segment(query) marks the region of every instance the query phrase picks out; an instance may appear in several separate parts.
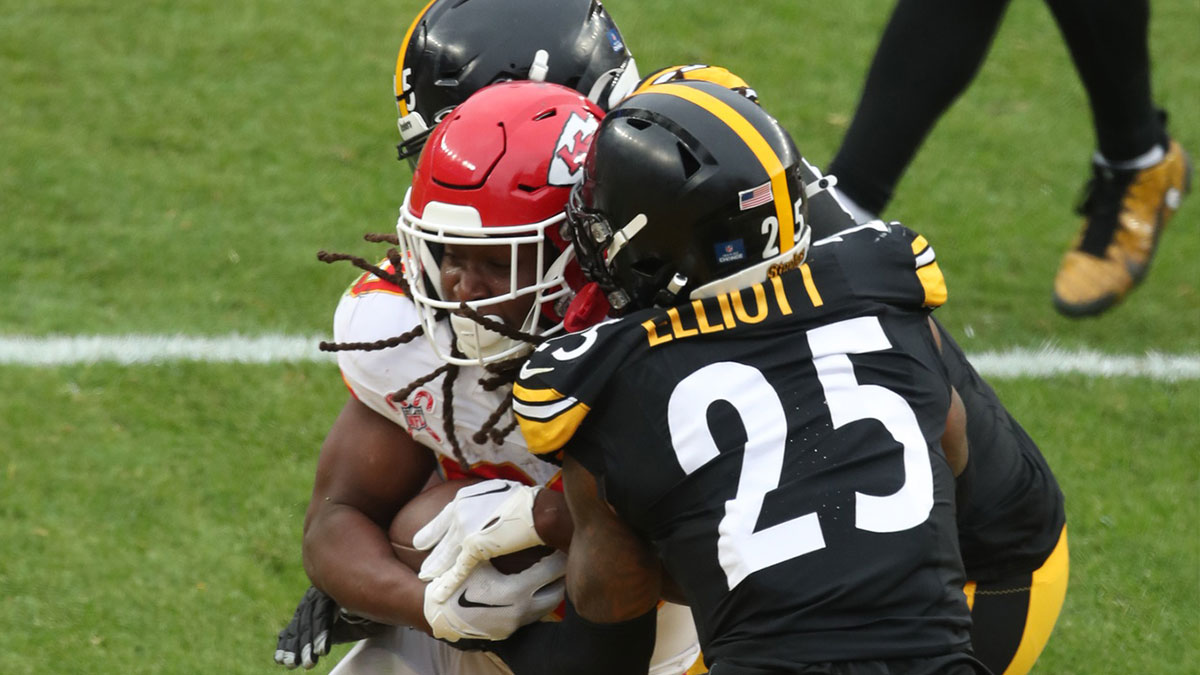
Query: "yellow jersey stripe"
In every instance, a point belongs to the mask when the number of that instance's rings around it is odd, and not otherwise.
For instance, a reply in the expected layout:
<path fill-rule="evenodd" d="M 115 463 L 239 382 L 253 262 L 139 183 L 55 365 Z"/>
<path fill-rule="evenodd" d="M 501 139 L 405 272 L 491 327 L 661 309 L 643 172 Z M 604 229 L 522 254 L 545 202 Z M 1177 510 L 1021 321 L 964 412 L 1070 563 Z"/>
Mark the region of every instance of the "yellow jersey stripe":
<path fill-rule="evenodd" d="M 911 248 L 915 258 L 916 274 L 924 290 L 924 305 L 928 307 L 937 307 L 943 305 L 949 297 L 944 277 L 937 263 L 933 249 L 922 235 L 917 235 L 911 243 Z"/>
<path fill-rule="evenodd" d="M 645 93 L 660 93 L 684 99 L 700 107 L 719 119 L 735 131 L 760 162 L 770 178 L 777 217 L 780 225 L 780 253 L 786 252 L 794 246 L 795 222 L 791 197 L 788 193 L 785 167 L 770 145 L 758 130 L 733 108 L 708 93 L 680 84 L 667 83 L 646 88 Z"/>
<path fill-rule="evenodd" d="M 948 297 L 948 293 L 945 280 L 936 261 L 916 269 L 917 276 L 925 291 L 924 305 L 928 307 L 938 307 L 945 303 Z"/>
<path fill-rule="evenodd" d="M 522 401 L 532 403 L 542 403 L 561 400 L 566 396 L 551 388 L 547 389 L 529 389 L 519 384 L 514 384 L 513 391 L 514 400 Z"/>
<path fill-rule="evenodd" d="M 550 420 L 540 420 L 528 418 L 519 413 L 515 414 L 530 452 L 539 455 L 549 454 L 558 451 L 569 441 L 590 411 L 589 407 L 582 403 L 577 403 Z"/>
<path fill-rule="evenodd" d="M 404 59 L 410 43 L 411 38 L 416 28 L 432 5 L 437 0 L 429 0 L 410 25 L 404 37 L 398 57 L 394 78 L 394 89 L 399 109 L 399 116 L 403 117 L 409 114 L 406 101 L 401 88 L 404 66 Z"/>
<path fill-rule="evenodd" d="M 918 255 L 924 250 L 929 247 L 929 243 L 923 235 L 917 235 L 911 243 L 911 247 L 914 257 Z"/>

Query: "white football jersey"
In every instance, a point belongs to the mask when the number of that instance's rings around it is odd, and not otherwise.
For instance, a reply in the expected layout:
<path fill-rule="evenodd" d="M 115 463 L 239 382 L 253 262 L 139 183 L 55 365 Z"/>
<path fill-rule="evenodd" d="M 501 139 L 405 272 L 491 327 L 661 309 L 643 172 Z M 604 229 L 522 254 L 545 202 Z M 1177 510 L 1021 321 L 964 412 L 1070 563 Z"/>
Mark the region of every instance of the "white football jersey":
<path fill-rule="evenodd" d="M 346 385 L 360 402 L 406 429 L 415 440 L 436 453 L 443 476 L 449 480 L 470 476 L 507 479 L 561 488 L 560 468 L 530 453 L 519 430 L 512 431 L 500 446 L 490 441 L 481 446 L 470 439 L 509 393 L 509 386 L 488 392 L 477 382 L 486 372 L 478 366 L 462 367 L 453 385 L 454 429 L 468 468 L 460 466 L 444 433 L 443 375 L 418 388 L 404 401 L 394 401 L 390 395 L 443 365 L 423 335 L 405 344 L 382 350 L 337 352 L 338 363 Z M 372 342 L 404 334 L 420 324 L 414 303 L 394 285 L 371 274 L 362 274 L 341 298 L 334 317 L 334 337 L 337 342 Z M 659 608 L 656 646 L 649 675 L 682 675 L 700 656 L 697 634 L 688 608 L 666 602 Z M 407 629 L 399 628 L 378 640 L 367 640 L 373 649 L 361 653 L 356 650 L 337 668 L 337 673 L 377 672 L 370 668 L 363 671 L 357 663 L 375 663 L 373 654 L 394 652 L 397 658 L 413 658 L 412 653 L 445 645 L 421 634 L 404 641 L 394 639 Z M 488 672 L 479 661 L 470 666 L 456 662 L 433 669 L 439 675 Z M 439 322 L 436 338 L 444 351 L 449 352 L 450 328 L 447 322 Z M 511 414 L 503 416 L 498 426 L 503 427 L 512 421 Z M 390 262 L 379 266 L 392 272 Z M 496 672 L 508 672 L 502 665 Z"/>
<path fill-rule="evenodd" d="M 500 446 L 489 440 L 480 446 L 471 438 L 510 392 L 508 387 L 486 392 L 478 382 L 487 373 L 479 366 L 462 366 L 453 385 L 454 422 L 455 434 L 463 454 L 470 466 L 460 468 L 444 429 L 443 374 L 413 391 L 404 401 L 393 400 L 391 394 L 444 365 L 423 335 L 403 345 L 376 351 L 343 351 L 336 354 L 345 384 L 360 402 L 406 429 L 414 440 L 436 452 L 441 471 L 448 480 L 468 476 L 512 479 L 528 484 L 550 485 L 557 480 L 560 468 L 529 453 L 520 432 L 514 429 Z M 337 342 L 372 342 L 400 335 L 420 325 L 414 302 L 393 285 L 369 273 L 360 277 L 341 298 L 334 317 L 334 337 Z M 436 338 L 448 353 L 451 332 L 448 322 L 438 322 Z M 497 426 L 503 427 L 513 420 L 507 413 Z"/>

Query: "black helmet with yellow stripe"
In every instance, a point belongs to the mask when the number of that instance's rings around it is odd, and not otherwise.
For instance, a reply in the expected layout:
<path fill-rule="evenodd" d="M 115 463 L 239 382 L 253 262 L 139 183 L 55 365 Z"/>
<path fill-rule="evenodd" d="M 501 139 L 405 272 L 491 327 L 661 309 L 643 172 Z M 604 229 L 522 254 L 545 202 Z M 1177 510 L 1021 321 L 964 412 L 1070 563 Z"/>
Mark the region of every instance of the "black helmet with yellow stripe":
<path fill-rule="evenodd" d="M 625 97 L 639 81 L 636 65 L 615 23 L 598 0 L 431 0 L 408 27 L 397 60 L 394 83 L 402 142 L 398 146 L 400 158 L 416 157 L 432 128 L 454 108 L 479 89 L 499 81 L 531 79 L 559 84 L 577 90 L 605 110 Z"/>
<path fill-rule="evenodd" d="M 652 86 L 620 103 L 601 123 L 585 161 L 583 181 L 574 187 L 568 209 L 568 225 L 577 255 L 588 277 L 606 293 L 615 315 L 651 306 L 667 306 L 748 286 L 803 263 L 810 238 L 800 154 L 790 136 L 771 115 L 741 94 L 710 82 L 673 82 Z"/>
<path fill-rule="evenodd" d="M 641 80 L 631 94 L 638 94 L 652 86 L 673 82 L 690 81 L 708 81 L 731 89 L 758 103 L 758 94 L 743 78 L 723 67 L 704 64 L 689 64 L 672 66 L 654 71 Z"/>

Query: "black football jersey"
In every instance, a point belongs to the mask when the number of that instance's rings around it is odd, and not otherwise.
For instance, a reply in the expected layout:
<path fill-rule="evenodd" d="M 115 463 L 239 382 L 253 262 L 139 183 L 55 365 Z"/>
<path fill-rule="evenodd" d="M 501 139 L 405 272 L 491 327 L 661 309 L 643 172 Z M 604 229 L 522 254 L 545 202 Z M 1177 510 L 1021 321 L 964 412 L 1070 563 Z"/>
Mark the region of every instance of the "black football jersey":
<path fill-rule="evenodd" d="M 1063 494 L 1039 447 L 1002 404 L 995 392 L 970 364 L 957 343 L 939 324 L 942 340 L 942 359 L 947 368 L 951 382 L 961 396 L 967 416 L 967 432 L 970 459 L 966 470 L 959 480 L 958 522 L 960 548 L 968 578 L 978 582 L 990 582 L 1027 574 L 1041 567 L 1056 545 L 1065 522 L 1065 510 Z"/>
<path fill-rule="evenodd" d="M 945 302 L 946 288 L 926 240 L 903 227 L 878 223 L 843 235 L 857 240 L 809 262 L 779 265 L 765 282 L 667 310 L 646 310 L 544 343 L 529 359 L 514 390 L 514 408 L 532 452 L 547 455 L 568 452 L 598 477 L 608 503 L 654 546 L 693 610 L 707 660 L 774 669 L 810 662 L 935 655 L 967 649 L 969 620 L 954 517 L 954 479 L 939 445 L 949 405 L 949 384 L 928 324 L 928 309 Z"/>

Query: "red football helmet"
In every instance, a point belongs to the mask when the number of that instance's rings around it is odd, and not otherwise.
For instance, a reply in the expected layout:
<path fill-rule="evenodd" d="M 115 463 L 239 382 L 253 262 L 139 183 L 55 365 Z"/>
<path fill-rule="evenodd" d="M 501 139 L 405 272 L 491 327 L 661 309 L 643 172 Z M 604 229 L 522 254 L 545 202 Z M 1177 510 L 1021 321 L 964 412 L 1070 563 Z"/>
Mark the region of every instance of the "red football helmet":
<path fill-rule="evenodd" d="M 531 345 L 502 336 L 470 319 L 451 314 L 451 323 L 465 359 L 452 356 L 433 339 L 437 311 L 456 309 L 460 304 L 445 300 L 439 267 L 443 246 L 510 246 L 512 273 L 507 294 L 469 301 L 470 307 L 487 316 L 489 306 L 532 295 L 532 306 L 522 325 L 511 327 L 530 334 L 546 335 L 559 331 L 570 291 L 566 276 L 581 284 L 582 276 L 573 260 L 573 250 L 559 233 L 571 187 L 581 178 L 583 161 L 604 112 L 579 93 L 559 85 L 529 81 L 512 81 L 484 87 L 452 111 L 433 131 L 421 156 L 402 207 L 397 227 L 405 274 L 427 335 L 441 359 L 462 365 L 483 364 L 520 356 Z M 518 251 L 527 256 L 535 250 L 537 275 L 534 283 L 522 286 L 517 281 Z"/>

